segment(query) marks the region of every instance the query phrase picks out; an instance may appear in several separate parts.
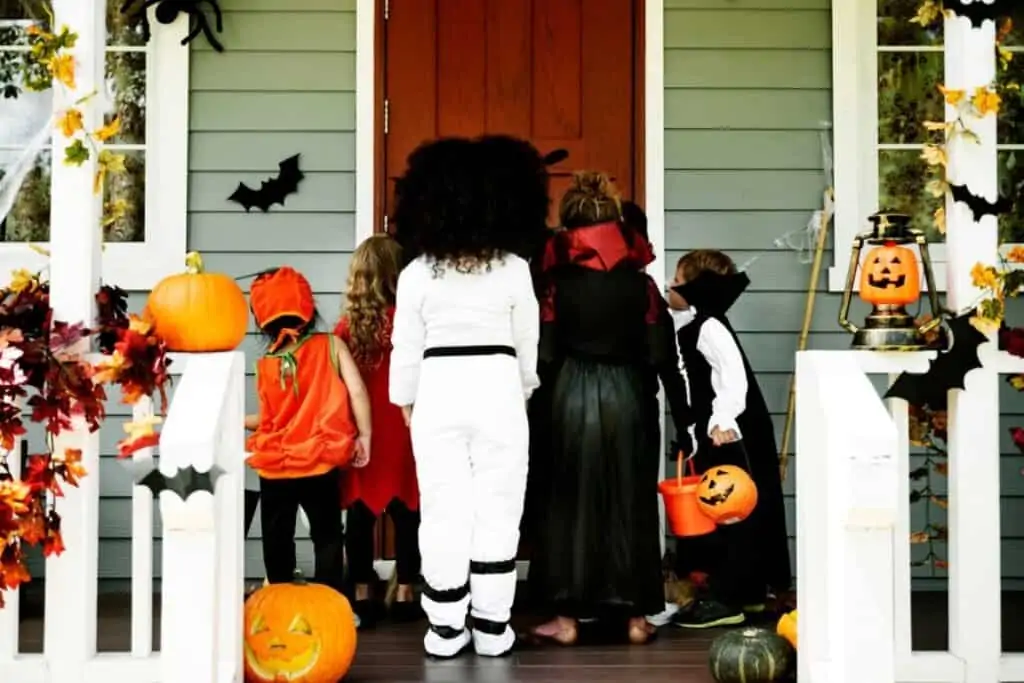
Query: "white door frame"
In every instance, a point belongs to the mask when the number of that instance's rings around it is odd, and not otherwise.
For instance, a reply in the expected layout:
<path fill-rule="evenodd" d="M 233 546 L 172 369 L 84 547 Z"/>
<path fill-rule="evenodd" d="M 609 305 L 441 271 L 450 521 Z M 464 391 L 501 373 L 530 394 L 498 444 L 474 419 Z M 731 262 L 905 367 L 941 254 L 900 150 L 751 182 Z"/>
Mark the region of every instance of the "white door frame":
<path fill-rule="evenodd" d="M 637 201 L 646 209 L 650 239 L 653 244 L 656 259 L 647 270 L 660 286 L 665 281 L 665 190 L 664 125 L 664 0 L 645 0 L 644 13 L 645 29 L 644 74 L 644 180 L 645 196 Z M 355 246 L 373 233 L 375 217 L 375 181 L 378 172 L 375 167 L 376 119 L 376 53 L 377 0 L 356 0 L 356 113 Z M 392 562 L 385 561 L 378 563 L 378 573 L 390 575 Z M 664 552 L 664 512 L 659 502 L 662 529 L 661 538 Z M 660 476 L 664 478 L 665 458 L 661 458 Z M 520 576 L 524 576 L 526 563 L 520 561 Z M 664 435 L 664 412 L 662 399 L 662 435 Z"/>

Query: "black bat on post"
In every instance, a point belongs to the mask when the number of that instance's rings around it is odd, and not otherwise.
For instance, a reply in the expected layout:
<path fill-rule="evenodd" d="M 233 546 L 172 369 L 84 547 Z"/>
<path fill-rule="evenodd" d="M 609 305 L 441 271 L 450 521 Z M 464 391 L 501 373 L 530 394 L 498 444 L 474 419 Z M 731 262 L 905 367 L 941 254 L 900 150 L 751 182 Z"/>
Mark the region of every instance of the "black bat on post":
<path fill-rule="evenodd" d="M 944 9 L 951 11 L 956 15 L 969 19 L 973 27 L 980 28 L 986 20 L 996 21 L 1000 17 L 1007 16 L 1010 11 L 1010 4 L 1020 0 L 993 0 L 990 4 L 982 0 L 974 0 L 968 4 L 961 0 L 946 0 L 943 4 Z"/>
<path fill-rule="evenodd" d="M 930 361 L 928 370 L 924 373 L 901 373 L 885 394 L 884 398 L 903 398 L 910 405 L 935 411 L 946 410 L 949 390 L 965 388 L 965 376 L 969 371 L 983 366 L 978 355 L 978 346 L 987 341 L 987 337 L 973 326 L 970 320 L 973 315 L 973 311 L 948 320 L 949 332 L 952 338 L 948 350 L 938 353 L 935 359 Z"/>
<path fill-rule="evenodd" d="M 986 215 L 998 216 L 1011 210 L 1013 206 L 1012 201 L 1004 197 L 998 197 L 995 202 L 991 202 L 984 198 L 974 194 L 964 185 L 950 184 L 950 192 L 954 201 L 964 203 L 971 211 L 976 222 Z"/>
<path fill-rule="evenodd" d="M 163 474 L 151 459 L 137 463 L 125 463 L 131 471 L 136 485 L 148 487 L 156 498 L 163 490 L 171 490 L 183 500 L 187 500 L 194 492 L 205 491 L 213 494 L 217 479 L 223 474 L 223 470 L 215 465 L 207 472 L 199 472 L 193 467 L 179 468 L 174 476 L 169 477 Z"/>
<path fill-rule="evenodd" d="M 283 206 L 286 197 L 297 192 L 298 183 L 305 177 L 299 168 L 299 153 L 280 162 L 278 175 L 262 182 L 259 190 L 255 190 L 240 182 L 234 193 L 227 200 L 236 202 L 243 206 L 247 213 L 254 206 L 266 213 L 272 204 L 279 204 Z"/>

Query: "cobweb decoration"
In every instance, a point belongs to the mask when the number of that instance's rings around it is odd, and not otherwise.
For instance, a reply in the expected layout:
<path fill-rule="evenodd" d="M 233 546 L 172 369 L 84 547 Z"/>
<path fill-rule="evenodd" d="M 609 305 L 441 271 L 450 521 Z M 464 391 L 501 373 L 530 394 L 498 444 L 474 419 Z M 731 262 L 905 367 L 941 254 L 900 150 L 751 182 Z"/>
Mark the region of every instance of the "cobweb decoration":
<path fill-rule="evenodd" d="M 51 141 L 53 130 L 52 92 L 36 93 L 21 88 L 18 96 L 0 100 L 0 226 L 5 221 L 13 206 L 28 173 L 34 168 L 39 157 Z"/>
<path fill-rule="evenodd" d="M 773 245 L 780 250 L 795 251 L 799 263 L 806 265 L 812 264 L 820 230 L 827 228 L 834 213 L 834 204 L 831 192 L 824 192 L 823 208 L 813 211 L 805 225 L 777 236 L 773 241 Z M 833 154 L 831 140 L 831 122 L 820 122 L 822 127 L 819 133 L 822 157 L 822 168 L 826 190 L 833 188 Z M 738 270 L 745 271 L 767 252 L 759 252 L 739 266 Z"/>

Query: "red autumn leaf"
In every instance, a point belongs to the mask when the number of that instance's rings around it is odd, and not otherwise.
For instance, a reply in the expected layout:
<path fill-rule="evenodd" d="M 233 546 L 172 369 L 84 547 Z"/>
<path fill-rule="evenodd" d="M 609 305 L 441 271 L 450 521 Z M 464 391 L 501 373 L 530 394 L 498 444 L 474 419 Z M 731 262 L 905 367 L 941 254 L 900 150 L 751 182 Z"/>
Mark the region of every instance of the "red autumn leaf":
<path fill-rule="evenodd" d="M 1019 327 L 1009 328 L 1005 326 L 999 329 L 998 342 L 999 348 L 1019 357 L 1024 357 L 1024 328 Z"/>
<path fill-rule="evenodd" d="M 1024 454 L 1024 428 L 1019 427 L 1015 427 L 1010 430 L 1014 445 Z"/>
<path fill-rule="evenodd" d="M 146 448 L 158 446 L 159 442 L 159 433 L 152 433 L 143 435 L 137 438 L 127 438 L 118 442 L 118 458 L 125 458 L 130 456 L 139 450 Z"/>

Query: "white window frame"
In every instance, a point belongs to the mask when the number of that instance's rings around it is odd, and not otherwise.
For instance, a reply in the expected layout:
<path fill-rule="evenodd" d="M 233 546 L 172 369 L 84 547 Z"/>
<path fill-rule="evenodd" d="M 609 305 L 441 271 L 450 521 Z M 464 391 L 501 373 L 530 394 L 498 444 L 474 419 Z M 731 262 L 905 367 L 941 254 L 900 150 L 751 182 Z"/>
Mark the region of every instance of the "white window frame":
<path fill-rule="evenodd" d="M 832 0 L 832 21 L 833 127 L 834 135 L 833 150 L 835 199 L 833 261 L 828 274 L 828 287 L 831 292 L 843 292 L 847 279 L 852 243 L 857 234 L 871 230 L 867 217 L 879 210 L 878 131 L 878 87 L 877 0 Z M 946 244 L 940 243 L 929 247 L 938 291 L 946 291 Z M 902 51 L 944 53 L 940 45 L 933 48 L 909 47 Z M 918 145 L 884 145 L 883 149 L 916 149 Z M 999 151 L 1024 147 L 1020 145 L 1000 144 Z M 859 281 L 854 279 L 854 290 L 859 289 Z M 1001 247 L 1005 251 L 1013 246 L 1008 244 Z"/>
<path fill-rule="evenodd" d="M 102 282 L 130 291 L 149 291 L 160 279 L 183 270 L 187 236 L 189 85 L 189 47 L 179 44 L 188 32 L 188 17 L 183 12 L 174 23 L 166 26 L 156 22 L 151 7 L 149 17 L 152 33 L 146 52 L 146 114 L 144 147 L 145 161 L 145 241 L 125 243 L 106 242 L 102 257 Z M 0 281 L 15 269 L 25 268 L 34 272 L 46 269 L 48 258 L 23 243 L 0 242 Z M 53 154 L 52 165 L 62 164 L 63 160 Z M 51 202 L 63 201 L 51 193 Z M 101 3 L 106 0 L 76 0 Z M 38 243 L 47 249 L 48 244 Z"/>

